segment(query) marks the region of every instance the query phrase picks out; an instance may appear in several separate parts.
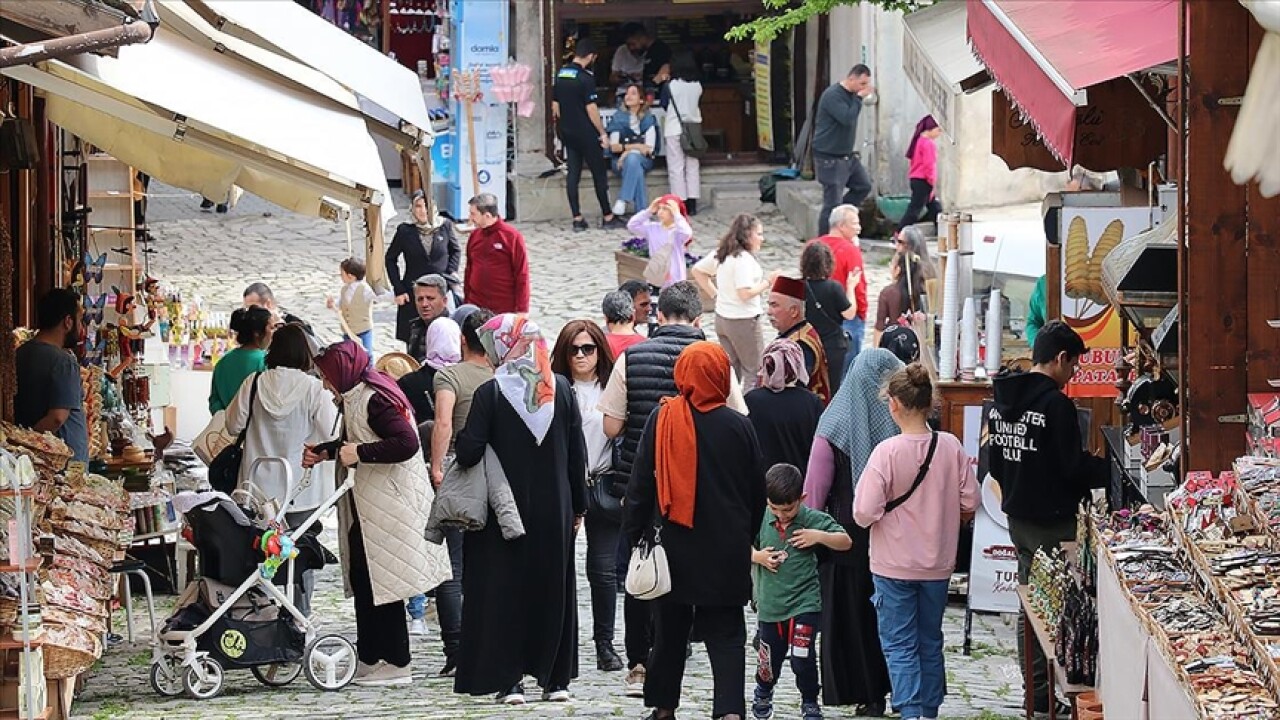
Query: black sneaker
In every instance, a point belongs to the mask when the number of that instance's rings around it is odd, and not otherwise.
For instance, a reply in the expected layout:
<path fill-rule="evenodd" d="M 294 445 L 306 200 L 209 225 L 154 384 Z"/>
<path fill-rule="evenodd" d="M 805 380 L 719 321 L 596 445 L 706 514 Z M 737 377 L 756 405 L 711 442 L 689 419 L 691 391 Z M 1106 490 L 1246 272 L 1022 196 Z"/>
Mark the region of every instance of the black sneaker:
<path fill-rule="evenodd" d="M 497 693 L 496 700 L 497 704 L 514 705 L 522 705 L 526 703 L 523 685 L 519 682 L 507 691 Z"/>
<path fill-rule="evenodd" d="M 886 713 L 886 704 L 883 700 L 879 702 L 871 703 L 857 706 L 855 713 L 855 717 L 885 717 Z"/>
<path fill-rule="evenodd" d="M 572 221 L 572 227 L 575 232 L 581 232 L 585 231 L 589 229 L 589 223 L 584 219 L 576 219 Z"/>
<path fill-rule="evenodd" d="M 213 201 L 207 199 L 203 199 L 201 203 L 200 208 L 202 211 L 207 212 L 211 211 L 214 207 Z"/>
<path fill-rule="evenodd" d="M 457 667 L 455 659 L 451 658 L 446 658 L 446 661 L 443 667 L 439 670 L 438 675 L 440 677 L 454 677 L 456 674 Z"/>
<path fill-rule="evenodd" d="M 806 702 L 802 704 L 801 712 L 803 720 L 825 720 L 820 706 L 817 702 Z"/>
<path fill-rule="evenodd" d="M 773 715 L 773 694 L 771 690 L 766 690 L 758 684 L 754 690 L 753 701 L 751 707 L 753 717 L 757 720 L 769 720 Z"/>
<path fill-rule="evenodd" d="M 567 702 L 571 699 L 571 695 L 567 687 L 563 686 L 554 686 L 544 690 L 542 696 L 543 702 Z"/>
<path fill-rule="evenodd" d="M 623 229 L 627 226 L 626 222 L 616 215 L 611 219 L 603 220 L 601 226 L 604 229 Z"/>
<path fill-rule="evenodd" d="M 227 214 L 229 207 L 226 203 L 221 203 L 216 205 L 215 212 L 219 214 Z"/>

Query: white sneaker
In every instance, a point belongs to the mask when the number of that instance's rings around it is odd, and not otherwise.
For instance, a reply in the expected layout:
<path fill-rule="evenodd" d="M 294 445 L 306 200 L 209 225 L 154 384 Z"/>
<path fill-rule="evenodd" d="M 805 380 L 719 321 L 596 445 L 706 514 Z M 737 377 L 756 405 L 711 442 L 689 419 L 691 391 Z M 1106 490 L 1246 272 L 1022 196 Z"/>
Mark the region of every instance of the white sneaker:
<path fill-rule="evenodd" d="M 427 635 L 427 629 L 425 621 L 423 618 L 417 618 L 411 620 L 408 627 L 408 633 L 412 636 L 423 636 Z"/>
<path fill-rule="evenodd" d="M 359 678 L 354 681 L 356 685 L 364 687 L 395 686 L 412 684 L 412 674 L 409 666 L 399 667 L 381 661 L 374 670 L 363 678 Z"/>
<path fill-rule="evenodd" d="M 624 681 L 625 694 L 627 697 L 640 698 L 644 698 L 644 687 L 646 676 L 646 668 L 642 665 L 637 665 L 628 672 Z"/>
<path fill-rule="evenodd" d="M 357 681 L 369 676 L 381 668 L 381 666 L 385 664 L 382 660 L 376 663 L 371 665 L 360 662 L 358 664 L 357 671 L 353 677 L 353 681 Z"/>
<path fill-rule="evenodd" d="M 542 697 L 544 701 L 551 702 L 568 702 L 571 698 L 570 691 L 566 688 L 559 688 L 556 689 L 544 691 Z"/>
<path fill-rule="evenodd" d="M 497 704 L 514 705 L 524 705 L 526 701 L 522 684 L 518 684 L 508 691 L 498 693 L 496 698 Z"/>
<path fill-rule="evenodd" d="M 627 208 L 627 204 L 624 200 L 618 199 L 614 204 L 612 210 L 615 215 L 622 215 L 626 213 Z"/>

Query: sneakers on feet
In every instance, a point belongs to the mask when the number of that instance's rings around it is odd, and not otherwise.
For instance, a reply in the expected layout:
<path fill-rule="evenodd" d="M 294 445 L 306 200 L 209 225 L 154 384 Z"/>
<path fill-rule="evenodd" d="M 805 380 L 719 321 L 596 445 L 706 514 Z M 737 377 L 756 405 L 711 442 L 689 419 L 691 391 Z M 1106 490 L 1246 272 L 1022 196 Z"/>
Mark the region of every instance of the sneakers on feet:
<path fill-rule="evenodd" d="M 364 687 L 373 687 L 407 685 L 413 683 L 410 666 L 400 667 L 384 662 L 380 662 L 373 671 L 364 676 L 354 680 L 356 685 Z"/>
<path fill-rule="evenodd" d="M 611 672 L 619 671 L 625 668 L 624 662 L 613 647 L 611 643 L 602 642 L 597 644 L 596 648 L 597 660 L 597 669 L 602 671 Z"/>
<path fill-rule="evenodd" d="M 803 720 L 824 720 L 824 718 L 820 705 L 816 702 L 803 702 L 801 709 Z"/>
<path fill-rule="evenodd" d="M 360 662 L 358 664 L 357 671 L 353 677 L 353 681 L 356 681 L 368 676 L 378 669 L 384 664 L 382 660 L 376 663 L 371 665 Z"/>
<path fill-rule="evenodd" d="M 565 687 L 554 687 L 544 690 L 542 697 L 543 701 L 552 702 L 567 702 L 571 698 L 569 690 Z"/>
<path fill-rule="evenodd" d="M 438 677 L 454 677 L 457 669 L 456 660 L 447 656 L 445 664 L 438 673 Z"/>
<path fill-rule="evenodd" d="M 518 683 L 507 691 L 498 693 L 496 699 L 499 704 L 512 705 L 522 705 L 526 702 L 523 685 Z"/>
<path fill-rule="evenodd" d="M 857 706 L 855 713 L 855 717 L 885 717 L 886 711 L 886 704 L 883 701 L 875 703 L 871 703 Z"/>
<path fill-rule="evenodd" d="M 582 232 L 588 230 L 589 226 L 588 222 L 584 219 L 575 219 L 572 223 L 572 227 L 575 232 Z"/>
<path fill-rule="evenodd" d="M 627 697 L 644 698 L 644 687 L 646 676 L 646 668 L 642 665 L 637 665 L 628 672 L 624 681 L 625 693 Z"/>
<path fill-rule="evenodd" d="M 203 199 L 200 206 L 201 211 L 205 212 L 209 212 L 215 207 L 213 201 L 207 199 Z"/>
<path fill-rule="evenodd" d="M 767 720 L 773 716 L 773 696 L 772 691 L 757 685 L 754 691 L 751 708 L 753 717 L 757 720 Z"/>
<path fill-rule="evenodd" d="M 602 221 L 601 227 L 604 229 L 622 229 L 627 227 L 627 223 L 619 216 L 615 215 L 612 219 Z"/>
<path fill-rule="evenodd" d="M 415 618 L 410 621 L 408 628 L 408 633 L 412 636 L 423 636 L 427 635 L 427 629 L 425 621 L 423 618 Z"/>

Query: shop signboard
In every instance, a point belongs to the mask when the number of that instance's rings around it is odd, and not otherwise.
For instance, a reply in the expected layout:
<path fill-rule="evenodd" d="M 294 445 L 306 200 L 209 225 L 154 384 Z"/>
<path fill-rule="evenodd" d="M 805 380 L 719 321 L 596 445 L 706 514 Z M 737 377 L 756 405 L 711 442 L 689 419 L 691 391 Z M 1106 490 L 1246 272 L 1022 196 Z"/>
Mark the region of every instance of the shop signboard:
<path fill-rule="evenodd" d="M 456 98 L 451 100 L 455 122 L 449 180 L 448 209 L 455 217 L 466 218 L 468 199 L 479 193 L 491 193 L 497 198 L 500 211 L 505 215 L 507 181 L 508 105 L 494 99 L 489 69 L 507 64 L 509 57 L 509 0 L 463 0 L 455 3 L 451 29 L 452 39 L 451 75 L 456 90 L 459 73 L 469 70 L 480 70 L 480 100 L 470 104 L 470 123 L 467 117 L 467 104 Z M 476 172 L 472 172 L 473 142 Z M 478 174 L 479 188 L 473 187 Z"/>
<path fill-rule="evenodd" d="M 1119 243 L 1152 227 L 1163 219 L 1163 209 L 1158 205 L 1154 209 L 1146 206 L 1108 207 L 1066 206 L 1060 211 L 1061 273 L 1061 319 L 1079 333 L 1089 350 L 1081 359 L 1078 372 L 1065 389 L 1070 397 L 1115 397 L 1117 374 L 1114 367 L 1122 345 L 1122 321 L 1118 310 L 1108 302 L 1101 288 L 1101 265 L 1106 256 Z"/>
<path fill-rule="evenodd" d="M 760 149 L 771 151 L 775 149 L 773 126 L 773 106 L 771 88 L 771 50 L 769 41 L 756 40 L 753 63 L 755 88 L 755 109 L 757 128 L 758 145 Z"/>
<path fill-rule="evenodd" d="M 980 485 L 980 502 L 974 518 L 973 544 L 970 559 L 968 609 L 989 612 L 1012 613 L 1019 610 L 1017 567 L 1017 554 L 1008 533 L 1008 520 L 1001 508 L 999 484 L 988 474 L 986 431 L 986 418 L 993 403 L 989 401 L 980 406 L 968 406 L 964 408 L 964 445 Z"/>

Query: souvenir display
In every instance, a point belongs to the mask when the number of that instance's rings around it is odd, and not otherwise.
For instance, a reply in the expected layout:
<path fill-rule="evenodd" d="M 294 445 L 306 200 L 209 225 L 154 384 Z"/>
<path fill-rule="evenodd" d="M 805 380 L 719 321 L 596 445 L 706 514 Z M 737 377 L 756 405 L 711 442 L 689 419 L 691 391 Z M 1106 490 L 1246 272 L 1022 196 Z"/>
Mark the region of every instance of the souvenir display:
<path fill-rule="evenodd" d="M 1057 632 L 1064 599 L 1064 587 L 1067 576 L 1065 557 L 1061 549 L 1055 548 L 1047 553 L 1043 548 L 1035 554 L 1028 578 L 1029 599 L 1033 609 L 1045 624 L 1051 635 Z"/>

